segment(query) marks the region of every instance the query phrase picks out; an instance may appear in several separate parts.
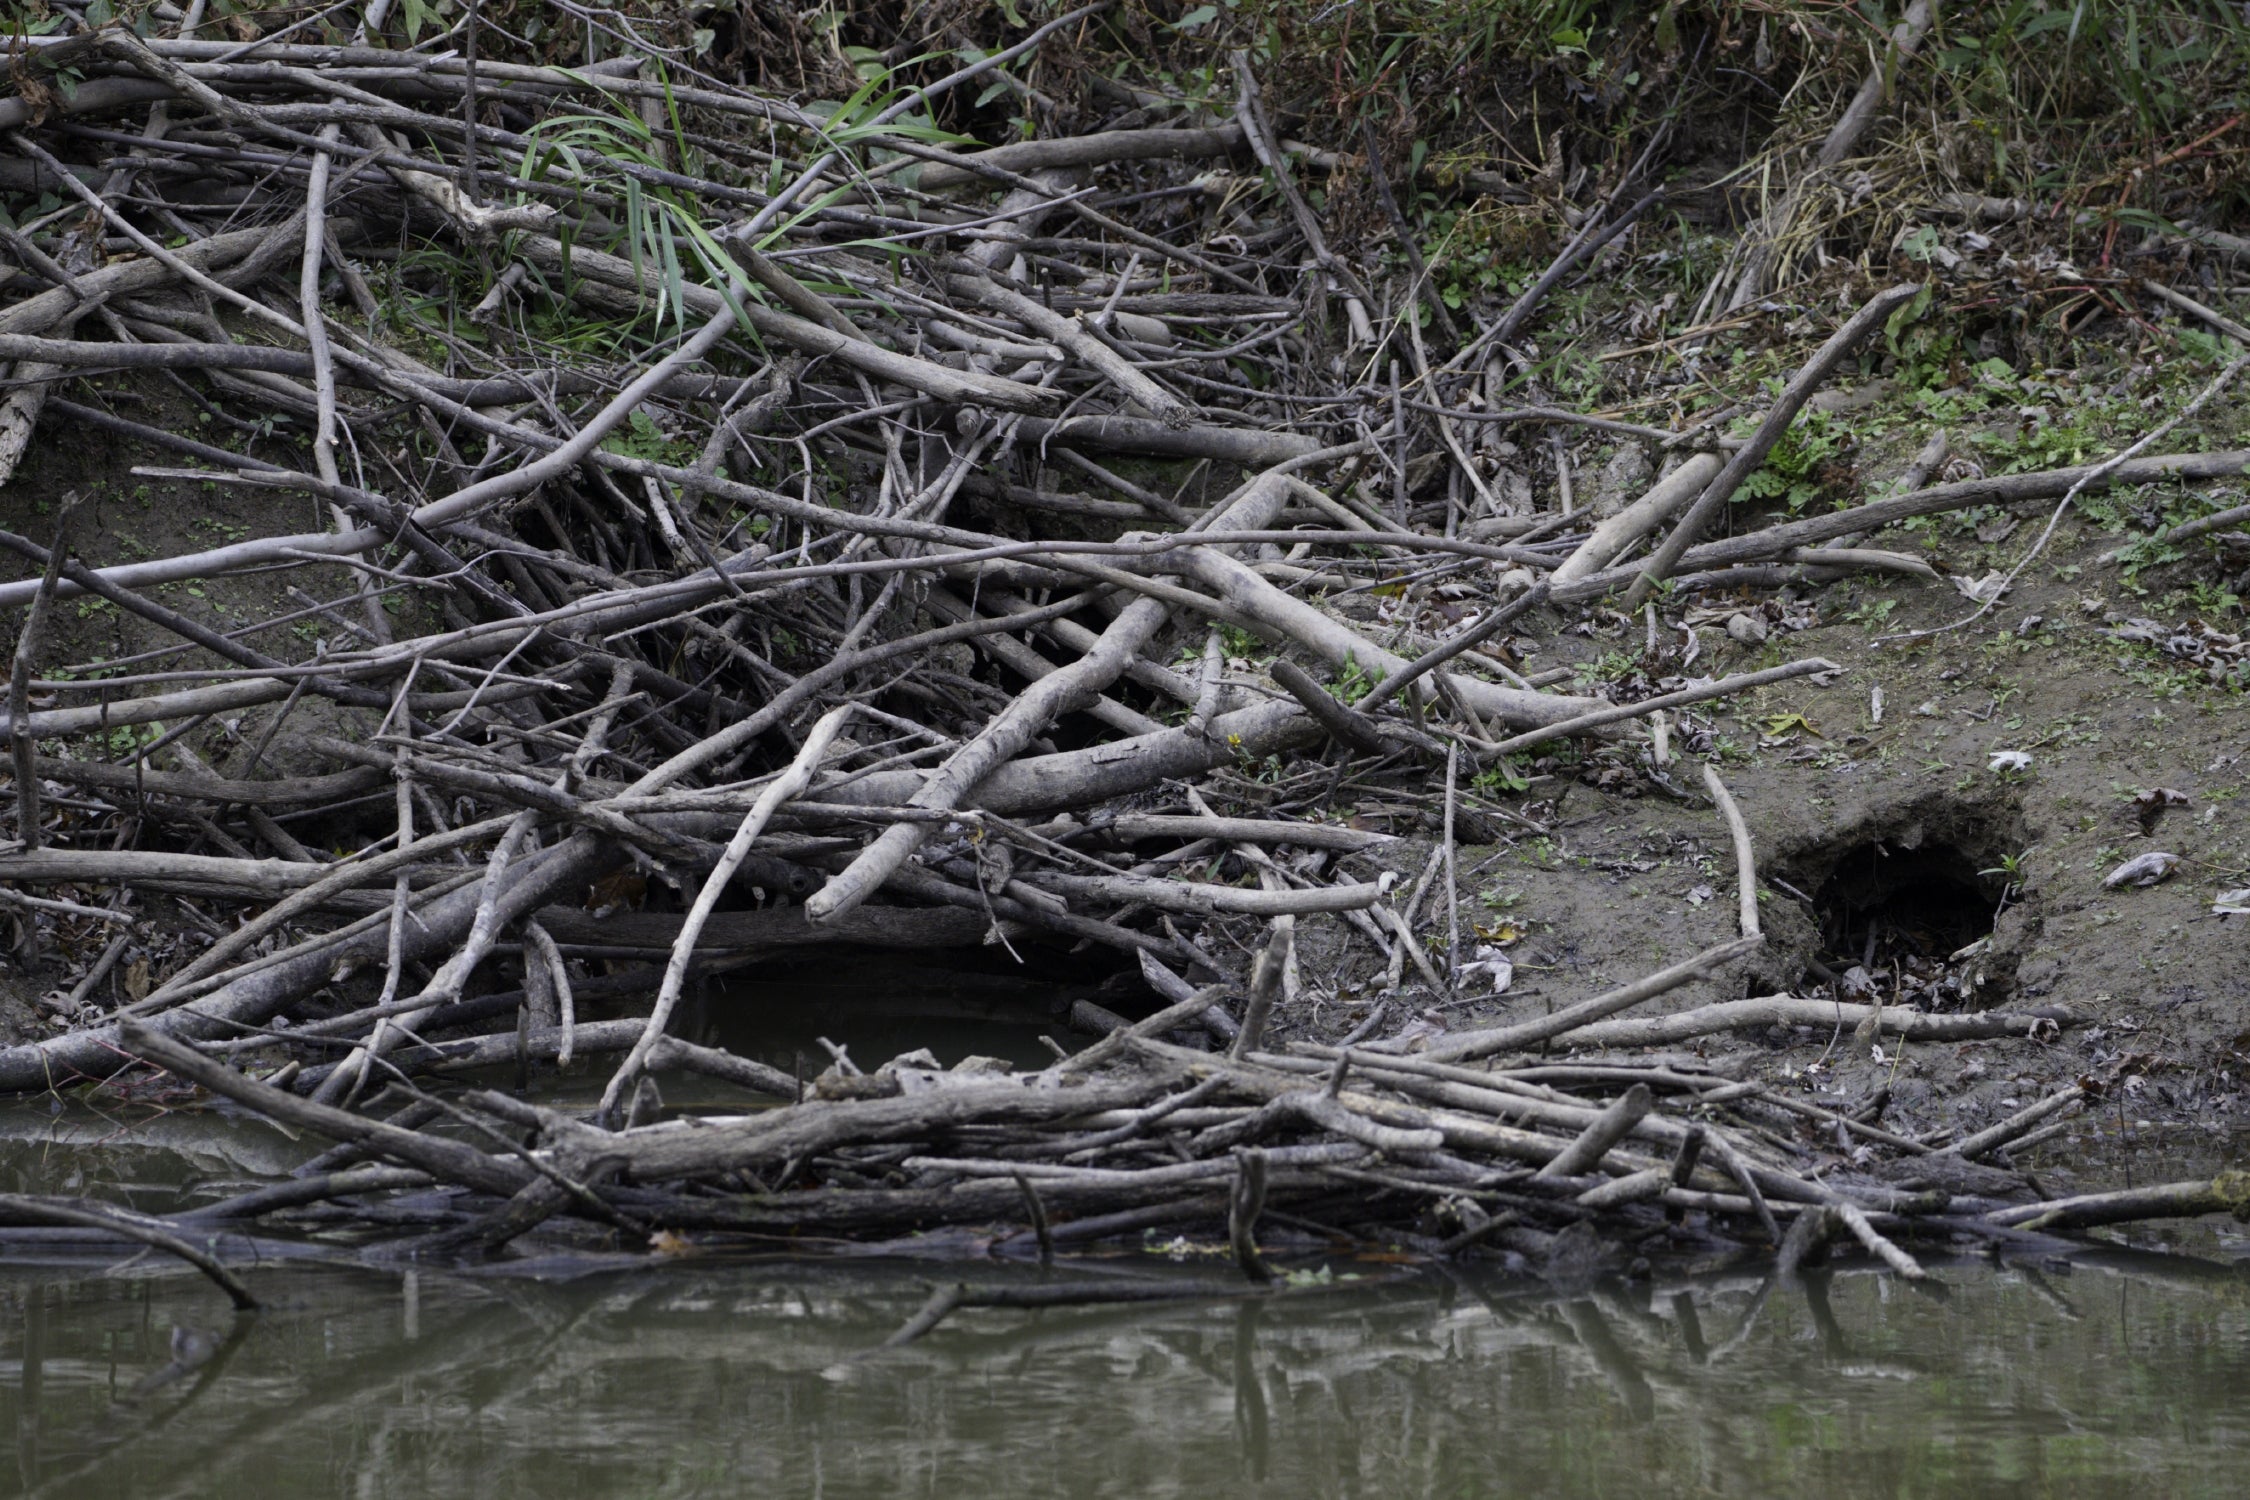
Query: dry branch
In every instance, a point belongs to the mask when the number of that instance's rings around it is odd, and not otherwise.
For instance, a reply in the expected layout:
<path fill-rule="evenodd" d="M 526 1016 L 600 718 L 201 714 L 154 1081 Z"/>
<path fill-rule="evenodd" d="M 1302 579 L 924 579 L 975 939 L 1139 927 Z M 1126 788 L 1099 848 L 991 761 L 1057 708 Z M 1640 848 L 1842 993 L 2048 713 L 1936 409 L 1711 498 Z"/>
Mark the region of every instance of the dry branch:
<path fill-rule="evenodd" d="M 1881 1007 L 1780 995 L 1714 1004 L 1654 1019 L 1607 1021 L 1581 1028 L 1572 1038 L 1575 1046 L 1589 1050 L 1661 1046 L 1726 1031 L 1778 1026 L 1853 1028 L 1873 1018 L 1881 1032 L 1913 1041 L 1950 1041 L 2011 1036 L 2030 1036 L 2078 1024 L 2077 1018 L 2055 1007 L 2027 1013 L 1979 1012 L 1955 1015 L 1926 1014 L 1901 1007 Z"/>

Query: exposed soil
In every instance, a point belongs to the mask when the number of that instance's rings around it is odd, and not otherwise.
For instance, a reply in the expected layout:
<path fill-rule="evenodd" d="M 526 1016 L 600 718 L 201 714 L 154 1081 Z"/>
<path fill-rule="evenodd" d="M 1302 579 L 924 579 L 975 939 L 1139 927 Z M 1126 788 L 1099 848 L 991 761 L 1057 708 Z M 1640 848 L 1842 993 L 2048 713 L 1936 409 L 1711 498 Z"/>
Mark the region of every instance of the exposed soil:
<path fill-rule="evenodd" d="M 1721 675 L 1817 654 L 1847 668 L 1834 682 L 1790 681 L 1720 706 L 1706 721 L 1758 849 L 1765 953 L 1653 1003 L 1659 1012 L 1767 993 L 1851 995 L 1840 975 L 1866 960 L 1886 1001 L 1951 1011 L 2059 1006 L 2083 1021 L 2054 1039 L 1858 1049 L 1829 1030 L 1714 1037 L 1691 1049 L 1697 1061 L 1764 1080 L 1793 1080 L 1845 1114 L 1882 1104 L 1890 1129 L 1977 1128 L 2073 1078 L 2103 1083 L 2106 1118 L 2238 1127 L 2250 1104 L 2250 980 L 2241 918 L 2213 915 L 2214 894 L 2245 883 L 2250 837 L 2243 800 L 2250 729 L 2239 694 L 2167 669 L 2145 645 L 2115 638 L 2120 622 L 2156 613 L 2151 601 L 2215 567 L 2202 559 L 2125 578 L 2098 558 L 2118 540 L 2073 520 L 1986 621 L 1920 642 L 1882 645 L 1848 615 L 1891 599 L 1884 634 L 1935 628 L 1974 610 L 1953 588 L 1914 582 L 1840 585 L 1812 594 L 1817 623 L 1754 646 L 1705 624 L 1697 672 Z M 1508 993 L 1433 1004 L 1424 1018 L 1454 1028 L 1518 1020 L 1624 983 L 1734 935 L 1737 896 L 1728 834 L 1691 779 L 1661 786 L 1641 772 L 1569 770 L 1502 804 L 1551 828 L 1460 848 L 1462 949 L 1497 935 L 1516 966 Z M 1526 671 L 1644 647 L 1643 627 L 1613 614 L 1588 637 L 1563 633 Z M 1946 536 L 1942 555 L 1962 574 L 2009 566 L 2042 518 L 2031 518 L 2004 548 Z M 2177 872 L 2154 887 L 2105 889 L 2104 876 L 2132 857 L 2158 849 L 2179 856 Z M 1309 1028 L 1349 1030 L 1365 1004 L 1302 1018 Z M 1417 841 L 1384 862 L 1413 881 L 1430 846 Z M 1897 531 L 1867 543 L 1915 550 L 1916 537 Z M 2152 811 L 2143 795 L 2157 788 L 2185 795 Z M 1993 759 L 2003 750 L 2031 757 L 2021 771 Z M 2192 634 L 2192 615 L 2162 622 Z"/>
<path fill-rule="evenodd" d="M 136 475 L 135 467 L 184 468 L 178 455 L 94 431 L 49 413 L 12 481 L 0 490 L 0 527 L 46 545 L 54 538 L 59 497 L 74 491 L 81 499 L 71 530 L 73 555 L 92 566 L 110 566 L 205 549 L 248 537 L 299 533 L 328 526 L 330 518 L 306 497 L 246 486 Z M 229 632 L 268 622 L 242 638 L 273 658 L 302 662 L 330 643 L 348 644 L 367 617 L 346 569 L 317 565 L 282 573 L 249 573 L 147 586 L 148 596 L 214 630 Z M 120 760 L 180 729 L 179 743 L 220 775 L 311 776 L 334 768 L 304 744 L 311 736 L 364 733 L 376 716 L 309 695 L 288 706 L 270 705 L 217 714 L 197 724 L 124 725 L 69 746 L 73 758 Z M 76 677 L 223 670 L 231 665 L 127 613 L 105 600 L 83 597 L 59 601 L 48 615 L 38 659 L 40 676 L 52 677 L 76 664 L 106 663 Z M 289 440 L 218 427 L 176 392 L 151 382 L 123 386 L 106 397 L 133 418 L 260 457 L 279 456 Z M 18 953 L 0 957 L 0 1037 L 12 1042 L 47 1031 L 34 1003 L 92 956 L 46 948 L 28 966 Z M 216 908 L 201 918 L 173 897 L 142 897 L 158 939 L 116 968 L 120 985 L 138 956 L 160 971 L 179 941 L 226 919 Z M 316 849 L 357 825 L 361 811 L 387 813 L 388 794 L 366 808 L 331 807 L 282 812 L 276 820 L 299 841 Z M 429 611 L 412 593 L 391 596 L 392 617 L 403 630 Z M 21 557 L 0 556 L 0 578 L 37 576 Z M 180 769 L 171 752 L 158 751 L 157 769 Z M 124 660 L 144 651 L 166 651 L 163 656 L 127 665 Z M 120 697 L 164 691 L 160 686 L 120 689 Z M 50 799 L 67 808 L 68 789 L 53 787 Z M 206 841 L 203 853 L 237 853 Z M 104 905 L 106 894 L 87 891 L 82 898 Z M 312 601 L 333 604 L 325 614 L 309 610 Z"/>

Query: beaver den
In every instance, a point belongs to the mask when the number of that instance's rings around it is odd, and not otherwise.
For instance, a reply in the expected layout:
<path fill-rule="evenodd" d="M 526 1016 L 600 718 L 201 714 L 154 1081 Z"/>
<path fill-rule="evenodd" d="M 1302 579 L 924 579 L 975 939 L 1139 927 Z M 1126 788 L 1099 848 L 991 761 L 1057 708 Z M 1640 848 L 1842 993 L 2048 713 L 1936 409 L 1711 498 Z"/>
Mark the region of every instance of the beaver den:
<path fill-rule="evenodd" d="M 1967 854 L 1949 845 L 1933 843 L 1909 850 L 1874 839 L 1845 853 L 1816 892 L 1814 904 L 1821 926 L 1823 957 L 1840 971 L 1856 964 L 1873 971 L 1904 959 L 1943 960 L 1992 932 L 2000 903 L 1998 889 Z"/>

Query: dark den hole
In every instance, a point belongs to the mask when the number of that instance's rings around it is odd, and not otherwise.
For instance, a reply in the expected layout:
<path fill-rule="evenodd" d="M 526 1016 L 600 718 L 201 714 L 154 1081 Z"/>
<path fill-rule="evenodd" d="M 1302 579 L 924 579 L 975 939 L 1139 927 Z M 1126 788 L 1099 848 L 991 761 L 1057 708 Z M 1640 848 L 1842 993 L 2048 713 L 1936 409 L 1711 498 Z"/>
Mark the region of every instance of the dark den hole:
<path fill-rule="evenodd" d="M 1973 861 L 1956 849 L 1940 845 L 1910 851 L 1872 842 L 1842 858 L 1815 896 L 1825 952 L 1839 969 L 1858 964 L 1873 969 L 1895 959 L 1910 957 L 1943 959 L 1992 932 L 1998 905 Z"/>

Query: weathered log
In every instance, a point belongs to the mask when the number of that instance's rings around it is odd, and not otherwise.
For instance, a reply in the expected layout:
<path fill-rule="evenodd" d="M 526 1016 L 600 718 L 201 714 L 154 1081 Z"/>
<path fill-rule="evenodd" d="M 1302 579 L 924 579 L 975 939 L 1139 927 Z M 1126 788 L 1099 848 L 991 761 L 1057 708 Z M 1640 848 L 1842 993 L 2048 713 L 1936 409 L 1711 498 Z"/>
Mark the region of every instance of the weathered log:
<path fill-rule="evenodd" d="M 1586 1030 L 1606 1017 L 1704 977 L 1763 946 L 1763 936 L 1752 931 L 1629 984 L 1545 1016 L 1512 1025 L 1473 1032 L 1436 1041 L 1419 1055 L 1434 1061 L 1453 1061 L 1495 1055 Z"/>
<path fill-rule="evenodd" d="M 2143 1188 L 2094 1193 L 1998 1211 L 1986 1216 L 1994 1224 L 2031 1231 L 2071 1230 L 2170 1217 L 2192 1217 L 2225 1212 L 2240 1221 L 2250 1222 L 2250 1173 L 2227 1171 L 2208 1181 L 2183 1181 Z"/>
<path fill-rule="evenodd" d="M 978 946 L 991 926 L 980 914 L 960 909 L 869 905 L 820 924 L 809 922 L 801 905 L 714 912 L 706 923 L 697 951 L 705 953 L 756 952 L 835 946 L 911 951 Z M 535 919 L 560 945 L 668 951 L 681 928 L 680 914 L 620 911 L 598 916 L 582 907 L 554 905 L 540 908 Z"/>
<path fill-rule="evenodd" d="M 1926 1014 L 1904 1007 L 1886 1007 L 1783 996 L 1771 996 L 1720 1003 L 1652 1019 L 1607 1021 L 1585 1026 L 1570 1035 L 1574 1047 L 1597 1049 L 1659 1046 L 1726 1031 L 1778 1026 L 1853 1028 L 1873 1017 L 1880 1032 L 1915 1041 L 1943 1041 L 2031 1035 L 2081 1024 L 2074 1014 L 2060 1007 L 2044 1007 L 2028 1012 L 1978 1012 L 1956 1015 Z"/>

